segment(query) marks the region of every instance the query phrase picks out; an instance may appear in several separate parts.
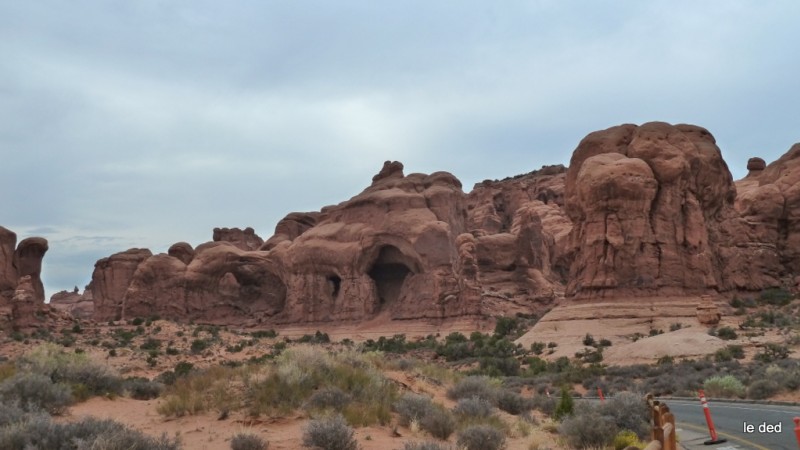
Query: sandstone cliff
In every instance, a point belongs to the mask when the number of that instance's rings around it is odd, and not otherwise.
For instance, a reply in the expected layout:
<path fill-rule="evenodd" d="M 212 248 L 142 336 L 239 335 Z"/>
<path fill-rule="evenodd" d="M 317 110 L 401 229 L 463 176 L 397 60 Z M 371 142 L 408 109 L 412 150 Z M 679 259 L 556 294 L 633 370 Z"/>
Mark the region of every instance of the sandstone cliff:
<path fill-rule="evenodd" d="M 569 167 L 552 166 L 504 180 L 484 181 L 465 194 L 459 180 L 447 172 L 405 175 L 401 162 L 387 162 L 364 191 L 348 200 L 315 212 L 290 213 L 276 225 L 274 234 L 264 242 L 252 228 L 214 228 L 211 241 L 195 247 L 183 242 L 172 245 L 167 253 L 154 255 L 147 249 L 132 249 L 97 261 L 89 290 L 94 302 L 94 317 L 99 320 L 154 315 L 182 320 L 236 324 L 274 324 L 343 321 L 427 319 L 533 312 L 560 298 L 695 296 L 797 284 L 800 266 L 800 144 L 769 166 L 757 157 L 748 162 L 749 175 L 735 184 L 713 136 L 702 127 L 654 122 L 641 125 L 621 125 L 589 134 L 575 149 Z M 11 264 L 5 256 L 0 267 L 0 286 L 12 290 L 18 267 L 36 268 L 22 260 Z M 0 233 L 0 251 L 7 256 L 13 247 L 7 234 Z M 34 262 L 42 247 L 32 245 L 25 253 Z"/>

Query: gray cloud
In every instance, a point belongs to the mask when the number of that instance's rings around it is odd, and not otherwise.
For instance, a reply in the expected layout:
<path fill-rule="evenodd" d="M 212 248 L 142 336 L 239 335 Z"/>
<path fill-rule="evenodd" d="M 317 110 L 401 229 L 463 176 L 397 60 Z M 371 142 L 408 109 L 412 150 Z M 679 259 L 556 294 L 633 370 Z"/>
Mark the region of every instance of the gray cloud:
<path fill-rule="evenodd" d="M 265 238 L 284 214 L 339 202 L 359 192 L 386 159 L 400 160 L 413 172 L 452 171 L 468 188 L 480 180 L 524 173 L 545 164 L 566 163 L 579 140 L 589 132 L 626 122 L 667 121 L 701 124 L 714 133 L 735 177 L 743 177 L 746 158 L 757 155 L 773 161 L 797 141 L 797 81 L 800 32 L 795 23 L 800 4 L 788 0 L 768 3 L 663 1 L 563 2 L 545 0 L 493 3 L 466 1 L 361 2 L 177 1 L 110 2 L 3 1 L 0 11 L 0 157 L 0 223 L 24 237 L 30 232 L 52 239 L 44 276 L 49 291 L 85 284 L 96 258 L 137 245 L 161 252 L 181 239 L 197 244 L 209 239 L 214 226 L 254 226 Z"/>

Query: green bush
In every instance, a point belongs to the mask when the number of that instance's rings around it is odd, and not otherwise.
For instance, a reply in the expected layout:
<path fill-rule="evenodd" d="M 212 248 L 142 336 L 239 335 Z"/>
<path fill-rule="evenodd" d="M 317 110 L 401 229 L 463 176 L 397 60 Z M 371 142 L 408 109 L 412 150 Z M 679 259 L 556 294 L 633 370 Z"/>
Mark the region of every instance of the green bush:
<path fill-rule="evenodd" d="M 792 293 L 782 288 L 771 288 L 761 292 L 758 298 L 758 303 L 776 306 L 785 306 L 792 302 L 794 297 Z"/>
<path fill-rule="evenodd" d="M 467 450 L 499 450 L 505 448 L 506 437 L 502 432 L 490 426 L 484 425 L 474 425 L 466 428 L 458 433 L 457 444 L 460 448 Z"/>
<path fill-rule="evenodd" d="M 724 340 L 732 340 L 737 338 L 738 336 L 735 330 L 730 327 L 726 326 L 718 329 L 716 332 L 717 337 Z"/>
<path fill-rule="evenodd" d="M 358 450 L 358 444 L 354 437 L 354 432 L 342 416 L 338 415 L 327 419 L 313 420 L 305 427 L 303 434 L 303 446 L 317 450 Z"/>
<path fill-rule="evenodd" d="M 333 386 L 320 389 L 311 395 L 304 406 L 306 409 L 313 410 L 331 410 L 339 412 L 342 412 L 346 406 L 352 402 L 352 397 L 341 389 L 337 387 Z"/>
<path fill-rule="evenodd" d="M 591 334 L 587 333 L 583 339 L 582 341 L 583 345 L 588 346 L 592 346 L 595 344 L 595 340 L 593 336 Z"/>
<path fill-rule="evenodd" d="M 554 419 L 561 420 L 567 416 L 571 416 L 574 412 L 574 401 L 569 391 L 565 386 L 561 388 L 560 398 L 554 412 Z"/>
<path fill-rule="evenodd" d="M 789 351 L 787 346 L 773 343 L 767 343 L 762 349 L 762 351 L 755 355 L 754 359 L 761 362 L 768 363 L 781 359 L 786 359 L 789 355 Z"/>
<path fill-rule="evenodd" d="M 731 375 L 727 375 L 723 376 L 713 376 L 705 380 L 703 384 L 703 388 L 709 397 L 724 398 L 742 397 L 745 393 L 745 388 L 740 380 Z"/>
<path fill-rule="evenodd" d="M 614 437 L 613 442 L 613 446 L 615 450 L 623 450 L 628 448 L 632 446 L 638 448 L 644 448 L 647 444 L 647 443 L 640 441 L 636 433 L 632 431 L 628 430 L 622 430 Z"/>
<path fill-rule="evenodd" d="M 231 450 L 267 450 L 269 447 L 269 443 L 264 440 L 260 437 L 254 434 L 244 433 L 239 432 L 231 440 Z"/>

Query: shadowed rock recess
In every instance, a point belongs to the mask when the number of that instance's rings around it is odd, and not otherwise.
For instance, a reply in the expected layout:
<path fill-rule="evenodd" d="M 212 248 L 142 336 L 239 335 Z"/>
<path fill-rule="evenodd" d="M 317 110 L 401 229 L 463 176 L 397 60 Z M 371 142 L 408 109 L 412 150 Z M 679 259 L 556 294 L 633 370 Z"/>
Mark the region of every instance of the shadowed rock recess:
<path fill-rule="evenodd" d="M 62 302 L 81 305 L 79 314 L 87 315 L 86 300 L 94 302 L 93 317 L 98 320 L 158 315 L 178 320 L 243 325 L 361 321 L 375 318 L 440 320 L 448 318 L 539 311 L 557 299 L 630 298 L 751 291 L 780 286 L 797 290 L 800 254 L 800 143 L 771 165 L 756 157 L 747 163 L 748 177 L 735 183 L 712 135 L 702 127 L 654 122 L 641 125 L 622 125 L 589 134 L 575 149 L 569 167 L 553 166 L 502 180 L 480 182 L 467 194 L 457 178 L 446 172 L 405 175 L 402 163 L 388 161 L 364 191 L 348 200 L 315 212 L 292 212 L 278 223 L 273 236 L 263 241 L 252 228 L 213 229 L 213 241 L 194 247 L 184 242 L 174 244 L 166 254 L 153 254 L 147 249 L 129 249 L 98 261 L 83 300 L 62 292 Z M 47 241 L 13 252 L 14 241 L 3 228 L 1 235 L 0 287 L 9 303 L 21 275 L 31 275 L 33 292 L 42 292 L 38 272 Z"/>

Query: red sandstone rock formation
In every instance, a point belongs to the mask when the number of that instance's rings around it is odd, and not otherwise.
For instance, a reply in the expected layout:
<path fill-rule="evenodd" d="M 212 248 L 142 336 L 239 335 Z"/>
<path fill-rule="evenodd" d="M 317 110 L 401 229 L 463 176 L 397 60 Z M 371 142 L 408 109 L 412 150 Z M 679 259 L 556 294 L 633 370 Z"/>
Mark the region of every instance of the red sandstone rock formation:
<path fill-rule="evenodd" d="M 218 242 L 222 241 L 231 243 L 242 250 L 257 250 L 264 242 L 255 232 L 253 228 L 248 227 L 243 230 L 236 228 L 215 228 L 213 231 L 213 241 Z"/>
<path fill-rule="evenodd" d="M 750 245 L 769 255 L 766 269 L 777 279 L 791 279 L 800 272 L 800 144 L 794 144 L 786 154 L 761 170 L 751 169 L 752 158 L 748 163 L 748 167 L 751 171 L 746 178 L 737 182 L 738 195 L 736 201 L 736 209 L 746 222 L 745 233 L 745 241 Z"/>
<path fill-rule="evenodd" d="M 649 123 L 641 126 L 624 125 L 593 133 L 583 140 L 573 154 L 566 181 L 566 211 L 575 225 L 570 236 L 573 254 L 568 292 L 585 296 L 622 295 L 658 295 L 674 293 L 701 293 L 722 287 L 723 276 L 716 264 L 719 248 L 725 245 L 726 238 L 719 235 L 720 223 L 733 212 L 735 190 L 730 173 L 713 138 L 707 130 L 695 126 Z"/>
<path fill-rule="evenodd" d="M 49 305 L 59 311 L 67 313 L 77 319 L 92 319 L 94 315 L 94 302 L 92 296 L 91 290 L 87 289 L 83 294 L 79 293 L 76 286 L 75 291 L 61 291 L 54 294 L 50 297 Z"/>
<path fill-rule="evenodd" d="M 5 228 L 0 226 L 0 328 L 25 328 L 41 325 L 44 319 L 38 321 L 34 320 L 33 313 L 44 307 L 44 290 L 41 279 L 41 266 L 44 255 L 48 249 L 48 242 L 45 238 L 34 237 L 23 239 L 17 246 L 16 239 L 16 234 Z"/>
<path fill-rule="evenodd" d="M 401 163 L 388 161 L 361 195 L 317 212 L 291 213 L 277 224 L 274 235 L 264 243 L 252 229 L 214 229 L 213 241 L 194 248 L 185 243 L 174 244 L 167 254 L 152 255 L 146 250 L 132 250 L 98 261 L 92 283 L 98 319 L 158 314 L 163 317 L 221 323 L 288 323 L 364 320 L 380 316 L 392 319 L 431 319 L 535 309 L 564 291 L 578 297 L 680 295 L 759 289 L 792 282 L 798 273 L 799 226 L 800 145 L 768 167 L 757 157 L 748 162 L 749 176 L 735 185 L 710 132 L 697 126 L 652 123 L 615 127 L 589 134 L 575 150 L 569 170 L 557 165 L 505 180 L 481 182 L 467 195 L 454 175 L 444 172 L 404 175 Z"/>

